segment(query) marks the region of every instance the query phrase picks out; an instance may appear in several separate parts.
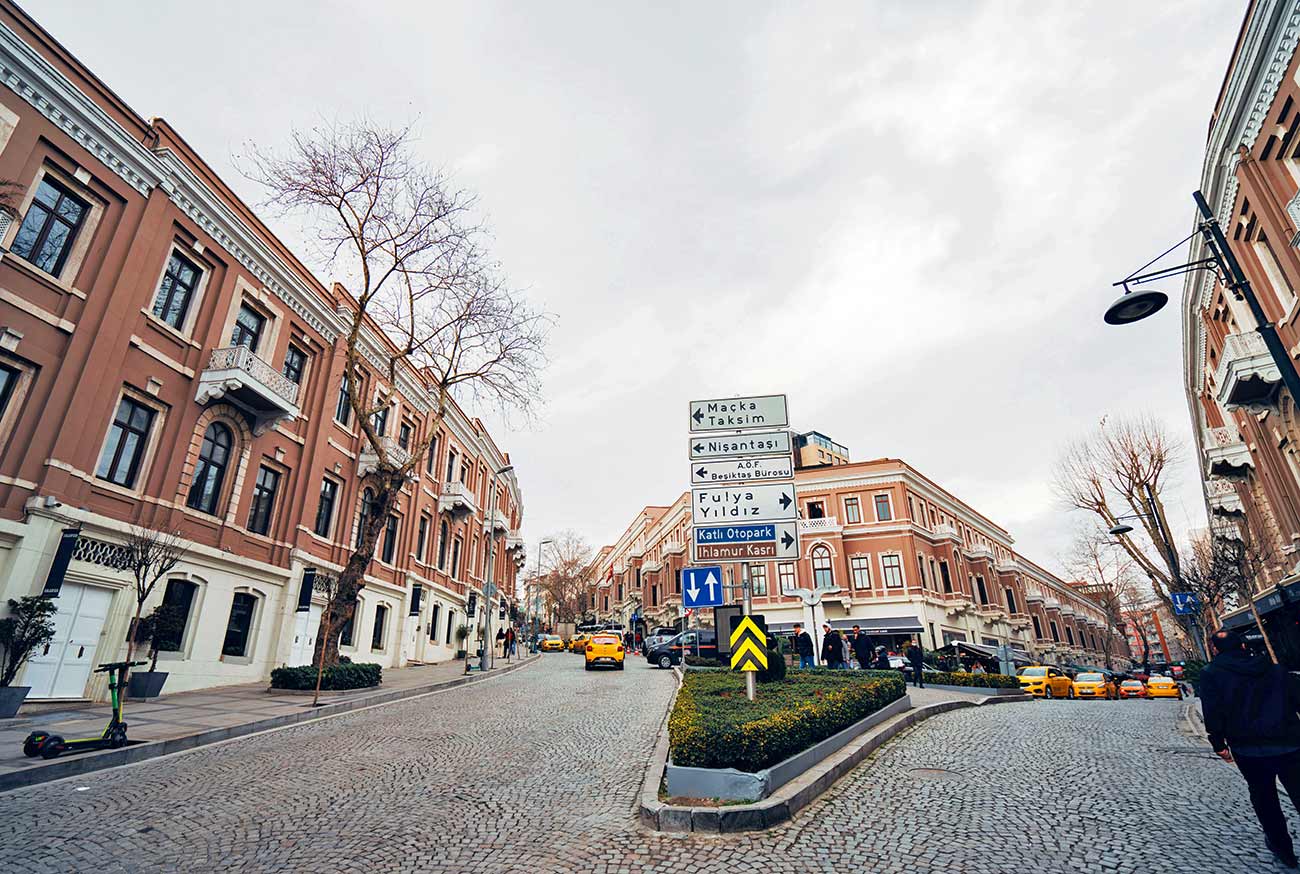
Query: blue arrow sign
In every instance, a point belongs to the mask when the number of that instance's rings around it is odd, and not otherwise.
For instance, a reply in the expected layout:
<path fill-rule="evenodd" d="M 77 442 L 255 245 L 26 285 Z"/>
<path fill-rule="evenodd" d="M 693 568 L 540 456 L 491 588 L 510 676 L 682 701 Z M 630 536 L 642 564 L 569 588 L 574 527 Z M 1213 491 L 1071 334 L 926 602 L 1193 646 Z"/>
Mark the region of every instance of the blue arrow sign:
<path fill-rule="evenodd" d="M 721 567 L 717 566 L 686 568 L 682 569 L 683 607 L 689 609 L 723 605 L 724 598 Z"/>
<path fill-rule="evenodd" d="M 1200 606 L 1199 600 L 1195 594 L 1191 592 L 1175 592 L 1170 595 L 1175 613 L 1179 615 L 1189 615 L 1199 612 Z"/>

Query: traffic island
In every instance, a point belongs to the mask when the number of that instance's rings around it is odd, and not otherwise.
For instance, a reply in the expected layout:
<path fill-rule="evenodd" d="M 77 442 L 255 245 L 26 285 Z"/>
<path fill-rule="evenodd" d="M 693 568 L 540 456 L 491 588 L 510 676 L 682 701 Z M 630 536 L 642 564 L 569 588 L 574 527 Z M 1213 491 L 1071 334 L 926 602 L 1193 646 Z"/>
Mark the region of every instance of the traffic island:
<path fill-rule="evenodd" d="M 727 833 L 767 829 L 791 818 L 887 741 L 924 719 L 958 708 L 1028 700 L 1026 695 L 990 695 L 951 700 L 915 707 L 902 688 L 901 679 L 883 674 L 864 677 L 840 674 L 844 681 L 879 685 L 873 693 L 893 699 L 828 736 L 813 741 L 799 751 L 763 768 L 701 767 L 679 761 L 693 762 L 701 757 L 682 743 L 681 723 L 700 707 L 700 682 L 716 683 L 716 678 L 693 673 L 685 678 L 679 671 L 679 688 L 644 776 L 639 813 L 643 825 L 661 832 Z M 762 718 L 741 723 L 747 731 L 729 735 L 725 728 L 711 736 L 730 745 L 726 750 L 714 750 L 713 765 L 731 759 L 746 762 L 762 761 L 763 748 L 780 748 L 782 741 L 765 745 L 757 739 L 765 728 Z M 822 691 L 821 716 L 845 710 L 844 696 Z M 776 724 L 797 720 L 784 709 L 775 709 Z M 715 728 L 718 724 L 716 708 L 709 715 Z M 687 734 L 687 743 L 700 740 Z"/>

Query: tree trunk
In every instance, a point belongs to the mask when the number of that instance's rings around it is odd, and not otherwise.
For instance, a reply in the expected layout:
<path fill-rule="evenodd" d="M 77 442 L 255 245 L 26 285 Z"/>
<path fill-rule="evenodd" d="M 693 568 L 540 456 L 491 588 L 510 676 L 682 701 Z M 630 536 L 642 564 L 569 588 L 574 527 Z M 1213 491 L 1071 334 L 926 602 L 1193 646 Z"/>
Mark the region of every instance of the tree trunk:
<path fill-rule="evenodd" d="M 143 605 L 143 601 L 137 601 L 137 606 L 134 615 L 129 624 L 127 638 L 127 651 L 125 661 L 129 663 L 133 660 L 136 644 L 136 635 L 140 624 Z M 128 666 L 124 675 L 124 680 L 129 677 L 131 668 Z"/>
<path fill-rule="evenodd" d="M 1257 607 L 1253 598 L 1247 598 L 1250 607 L 1252 615 L 1263 639 L 1266 649 L 1271 660 L 1275 664 L 1279 664 L 1278 660 L 1269 636 L 1263 625 L 1261 617 L 1257 611 Z"/>

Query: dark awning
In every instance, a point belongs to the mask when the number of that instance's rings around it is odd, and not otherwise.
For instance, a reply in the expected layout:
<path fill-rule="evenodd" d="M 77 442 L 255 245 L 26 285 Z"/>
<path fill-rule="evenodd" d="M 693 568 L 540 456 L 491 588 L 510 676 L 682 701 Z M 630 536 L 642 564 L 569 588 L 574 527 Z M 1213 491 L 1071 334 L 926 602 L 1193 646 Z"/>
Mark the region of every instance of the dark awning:
<path fill-rule="evenodd" d="M 923 627 L 917 618 L 913 616 L 904 617 L 876 618 L 863 618 L 831 619 L 827 621 L 833 629 L 842 630 L 851 630 L 854 625 L 860 626 L 860 630 L 868 634 L 914 634 L 923 632 Z"/>
<path fill-rule="evenodd" d="M 961 651 L 965 651 L 983 658 L 994 659 L 1000 658 L 997 647 L 954 640 L 953 644 Z M 1019 664 L 1032 665 L 1037 662 L 1027 652 L 1011 647 L 1010 654 L 1013 662 Z"/>

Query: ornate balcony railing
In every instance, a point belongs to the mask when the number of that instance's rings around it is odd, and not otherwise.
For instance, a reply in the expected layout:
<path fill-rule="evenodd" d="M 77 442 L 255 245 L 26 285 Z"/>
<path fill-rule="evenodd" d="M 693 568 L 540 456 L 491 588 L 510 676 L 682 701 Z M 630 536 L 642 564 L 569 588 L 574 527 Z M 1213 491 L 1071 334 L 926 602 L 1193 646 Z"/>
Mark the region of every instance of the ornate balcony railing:
<path fill-rule="evenodd" d="M 1239 517 L 1244 515 L 1244 506 L 1234 484 L 1222 479 L 1211 479 L 1206 482 L 1206 490 L 1208 502 L 1212 513 L 1219 516 L 1228 517 Z"/>
<path fill-rule="evenodd" d="M 843 527 L 835 516 L 807 519 L 799 519 L 798 524 L 799 534 L 825 534 L 841 532 Z"/>
<path fill-rule="evenodd" d="M 960 535 L 955 526 L 945 523 L 941 523 L 934 526 L 934 533 L 936 537 L 941 538 L 960 539 Z"/>
<path fill-rule="evenodd" d="M 1215 376 L 1219 403 L 1227 410 L 1245 408 L 1255 413 L 1276 408 L 1281 378 L 1281 373 L 1268 350 L 1261 335 L 1253 330 L 1227 336 Z"/>
<path fill-rule="evenodd" d="M 971 559 L 982 559 L 990 561 L 994 560 L 994 553 L 989 547 L 981 545 L 976 545 L 964 550 L 967 557 Z"/>
<path fill-rule="evenodd" d="M 1244 480 L 1255 467 L 1249 448 L 1238 434 L 1235 428 L 1227 427 L 1209 428 L 1204 439 L 1207 470 L 1209 476 L 1230 480 Z"/>
<path fill-rule="evenodd" d="M 389 463 L 399 467 L 407 463 L 411 457 L 408 449 L 401 447 L 395 439 L 389 436 L 384 436 L 379 438 L 380 445 Z M 371 446 L 368 439 L 363 438 L 363 444 L 358 456 L 357 464 L 358 476 L 364 477 L 377 468 L 379 461 L 379 455 L 375 448 Z"/>
<path fill-rule="evenodd" d="M 438 508 L 440 512 L 447 512 L 456 515 L 471 514 L 477 512 L 477 506 L 473 494 L 464 484 L 457 481 L 451 481 L 443 484 L 441 493 L 438 500 Z"/>
<path fill-rule="evenodd" d="M 682 554 L 685 550 L 685 544 L 680 541 L 664 541 L 662 549 L 664 555 Z"/>
<path fill-rule="evenodd" d="M 195 398 L 198 403 L 205 404 L 225 399 L 251 414 L 255 433 L 263 433 L 279 420 L 296 418 L 300 413 L 297 403 L 299 386 L 243 345 L 213 349 L 208 365 L 199 375 Z"/>

